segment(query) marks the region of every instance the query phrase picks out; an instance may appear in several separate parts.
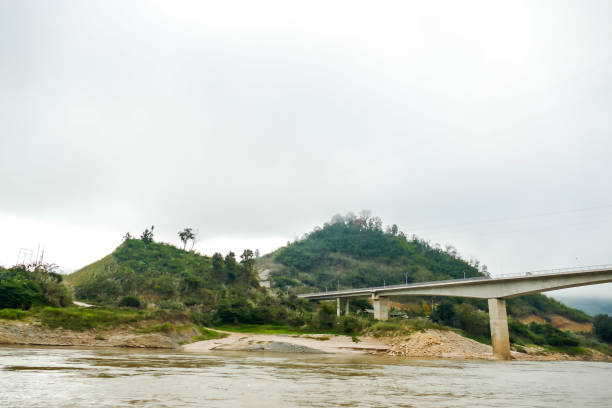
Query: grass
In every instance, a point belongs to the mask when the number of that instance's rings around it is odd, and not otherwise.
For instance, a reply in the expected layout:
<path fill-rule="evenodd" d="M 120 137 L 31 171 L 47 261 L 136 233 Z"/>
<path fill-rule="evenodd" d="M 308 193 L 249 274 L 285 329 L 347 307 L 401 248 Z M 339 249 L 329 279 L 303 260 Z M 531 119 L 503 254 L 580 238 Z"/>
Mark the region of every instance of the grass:
<path fill-rule="evenodd" d="M 331 336 L 326 335 L 322 336 L 306 335 L 304 335 L 300 337 L 302 337 L 320 341 L 325 341 L 330 340 Z"/>
<path fill-rule="evenodd" d="M 8 308 L 4 309 L 0 309 L 0 319 L 13 320 L 20 320 L 30 315 L 30 313 L 24 310 L 18 309 L 13 309 Z"/>
<path fill-rule="evenodd" d="M 147 318 L 146 313 L 140 311 L 117 309 L 96 309 L 92 308 L 86 309 L 73 307 L 61 308 L 45 307 L 40 312 L 40 318 L 42 323 L 52 328 L 62 328 L 77 331 L 81 331 L 101 327 L 101 328 L 118 326 L 124 324 L 136 322 Z"/>
<path fill-rule="evenodd" d="M 318 330 L 306 329 L 302 329 L 290 326 L 282 325 L 271 325 L 267 324 L 263 325 L 243 324 L 236 325 L 226 325 L 216 326 L 217 329 L 222 330 L 241 333 L 264 334 L 287 334 L 291 335 L 310 334 L 315 334 L 322 332 Z"/>
<path fill-rule="evenodd" d="M 194 336 L 192 340 L 198 341 L 202 341 L 215 339 L 227 337 L 228 335 L 227 333 L 223 333 L 212 330 L 209 329 L 201 326 L 196 326 L 196 327 L 200 333 L 198 336 Z"/>
<path fill-rule="evenodd" d="M 549 351 L 556 352 L 566 354 L 572 356 L 585 354 L 587 351 L 584 347 L 576 346 L 561 346 L 557 347 L 551 346 L 546 345 L 542 347 L 547 351 Z"/>
<path fill-rule="evenodd" d="M 410 319 L 406 320 L 402 319 L 396 319 L 389 321 L 380 321 L 376 322 L 368 328 L 364 329 L 375 337 L 395 335 L 409 335 L 417 331 L 424 331 L 430 329 L 449 330 L 449 328 L 437 324 L 425 319 Z"/>
<path fill-rule="evenodd" d="M 520 345 L 514 344 L 514 349 L 518 352 L 523 353 L 527 353 L 527 351 L 524 347 Z"/>
<path fill-rule="evenodd" d="M 102 274 L 107 270 L 109 266 L 117 264 L 112 254 L 110 254 L 99 260 L 91 264 L 84 267 L 78 271 L 77 271 L 64 277 L 66 283 L 73 287 L 77 286 L 89 280 L 93 276 L 97 275 Z"/>
<path fill-rule="evenodd" d="M 158 332 L 167 333 L 172 331 L 176 331 L 176 328 L 172 323 L 168 322 L 163 322 L 165 323 L 156 324 L 144 327 L 136 330 L 136 332 L 141 333 L 153 333 Z"/>
<path fill-rule="evenodd" d="M 457 328 L 447 328 L 447 330 L 451 330 L 456 333 L 462 336 L 487 345 L 492 345 L 490 337 L 477 336 L 461 329 Z"/>

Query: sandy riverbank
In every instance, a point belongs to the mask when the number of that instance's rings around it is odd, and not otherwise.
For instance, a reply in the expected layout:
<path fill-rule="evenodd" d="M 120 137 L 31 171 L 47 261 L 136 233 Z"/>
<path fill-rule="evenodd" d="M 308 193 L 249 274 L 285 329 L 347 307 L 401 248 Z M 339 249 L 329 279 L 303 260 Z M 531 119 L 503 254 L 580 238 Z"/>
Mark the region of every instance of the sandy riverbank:
<path fill-rule="evenodd" d="M 489 360 L 494 359 L 491 346 L 474 341 L 451 331 L 428 330 L 413 333 L 409 336 L 393 337 L 376 337 L 364 336 L 360 337 L 358 342 L 347 336 L 323 335 L 271 335 L 225 332 L 228 336 L 224 338 L 197 342 L 181 346 L 181 350 L 188 352 L 234 351 L 258 351 L 314 353 L 349 354 L 373 354 L 425 358 L 485 359 Z M 545 353 L 540 349 L 528 349 L 528 353 L 512 352 L 512 358 L 516 360 L 548 361 L 567 360 L 612 361 L 612 359 L 594 350 L 589 350 L 585 355 L 573 356 L 557 353 Z"/>
<path fill-rule="evenodd" d="M 415 332 L 408 336 L 384 337 L 360 336 L 356 342 L 350 336 L 323 334 L 281 335 L 226 332 L 227 338 L 193 342 L 194 337 L 200 333 L 188 324 L 182 330 L 163 333 L 140 333 L 138 327 L 124 326 L 111 329 L 97 329 L 81 331 L 75 331 L 60 329 L 51 329 L 35 321 L 14 321 L 0 320 L 0 344 L 60 346 L 153 348 L 177 349 L 187 352 L 239 351 L 266 352 L 338 354 L 370 354 L 426 358 L 483 359 L 493 359 L 491 346 L 461 336 L 451 331 L 430 330 Z M 545 361 L 568 360 L 612 361 L 611 357 L 602 354 L 594 350 L 587 350 L 586 354 L 575 356 L 548 352 L 535 348 L 527 348 L 528 353 L 512 352 L 512 358 L 518 360 L 538 360 Z"/>
<path fill-rule="evenodd" d="M 181 350 L 189 352 L 228 351 L 268 351 L 285 352 L 347 354 L 379 354 L 388 352 L 389 346 L 378 339 L 366 336 L 360 337 L 358 342 L 353 341 L 352 337 L 321 334 L 297 335 L 278 335 L 225 332 L 228 336 L 224 338 L 197 342 L 181 346 Z"/>

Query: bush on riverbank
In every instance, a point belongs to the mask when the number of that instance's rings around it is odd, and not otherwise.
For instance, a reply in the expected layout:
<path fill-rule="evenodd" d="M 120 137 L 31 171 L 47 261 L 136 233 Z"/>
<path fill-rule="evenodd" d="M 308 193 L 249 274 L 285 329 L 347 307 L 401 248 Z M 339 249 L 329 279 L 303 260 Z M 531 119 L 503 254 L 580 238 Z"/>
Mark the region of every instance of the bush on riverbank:
<path fill-rule="evenodd" d="M 28 316 L 29 314 L 28 312 L 20 309 L 14 309 L 6 308 L 4 309 L 0 309 L 0 319 L 13 320 L 19 320 L 24 318 Z"/>
<path fill-rule="evenodd" d="M 72 302 L 72 296 L 70 290 L 62 283 L 63 276 L 55 272 L 55 265 L 42 264 L 29 266 L 22 265 L 18 265 L 8 269 L 0 267 L 0 308 L 7 308 L 27 310 L 34 306 L 48 305 L 58 307 L 69 306 Z"/>
<path fill-rule="evenodd" d="M 70 307 L 71 308 L 57 308 L 47 307 L 41 310 L 40 315 L 41 322 L 51 328 L 62 328 L 71 330 L 80 331 L 100 327 L 104 328 L 109 327 L 113 327 L 142 320 L 147 317 L 145 313 L 138 311 L 133 311 L 92 308 L 87 309 Z"/>

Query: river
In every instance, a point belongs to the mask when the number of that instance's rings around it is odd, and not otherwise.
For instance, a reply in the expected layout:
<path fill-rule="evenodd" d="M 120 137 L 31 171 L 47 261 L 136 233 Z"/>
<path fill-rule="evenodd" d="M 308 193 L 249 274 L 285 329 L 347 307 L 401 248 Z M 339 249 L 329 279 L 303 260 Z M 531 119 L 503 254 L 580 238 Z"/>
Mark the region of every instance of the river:
<path fill-rule="evenodd" d="M 224 353 L 190 354 L 178 352 L 125 349 L 88 349 L 66 348 L 0 347 L 0 407 L 268 407 L 318 407 L 341 406 L 388 407 L 612 407 L 612 364 L 589 362 L 511 362 L 402 359 L 397 357 L 243 353 Z"/>

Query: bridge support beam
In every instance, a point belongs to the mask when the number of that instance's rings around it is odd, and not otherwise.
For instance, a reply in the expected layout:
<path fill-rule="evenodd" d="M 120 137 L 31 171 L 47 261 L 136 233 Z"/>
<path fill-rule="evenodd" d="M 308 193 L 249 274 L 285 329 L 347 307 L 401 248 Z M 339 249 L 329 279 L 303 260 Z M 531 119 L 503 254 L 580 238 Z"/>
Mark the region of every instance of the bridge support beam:
<path fill-rule="evenodd" d="M 341 314 L 341 302 L 339 296 L 337 299 L 337 316 L 339 317 Z"/>
<path fill-rule="evenodd" d="M 388 320 L 388 298 L 374 295 L 372 297 L 374 312 L 374 319 L 384 321 Z"/>
<path fill-rule="evenodd" d="M 488 300 L 488 304 L 490 321 L 491 341 L 492 339 L 493 354 L 499 359 L 506 360 L 510 360 L 510 349 L 509 334 L 505 299 L 493 298 Z"/>
<path fill-rule="evenodd" d="M 346 313 L 345 313 L 347 317 L 350 313 L 349 304 L 349 298 L 347 298 L 346 301 Z"/>

